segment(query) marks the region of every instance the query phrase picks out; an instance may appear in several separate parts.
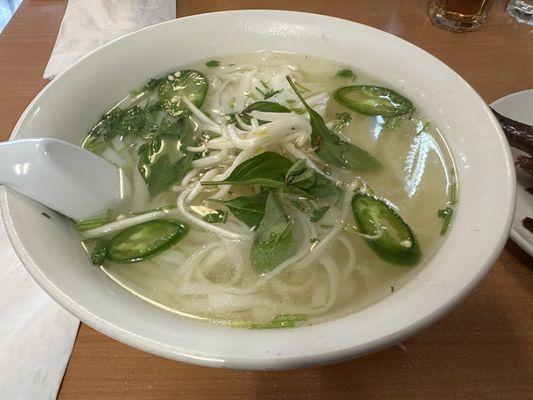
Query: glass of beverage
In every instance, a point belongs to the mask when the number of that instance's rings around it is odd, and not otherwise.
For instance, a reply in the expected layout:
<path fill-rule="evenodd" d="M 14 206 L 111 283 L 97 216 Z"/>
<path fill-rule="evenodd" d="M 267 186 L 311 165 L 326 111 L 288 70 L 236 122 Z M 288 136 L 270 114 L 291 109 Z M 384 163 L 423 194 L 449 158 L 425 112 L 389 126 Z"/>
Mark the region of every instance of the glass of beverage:
<path fill-rule="evenodd" d="M 514 18 L 520 22 L 530 25 L 533 25 L 533 0 L 510 0 L 507 6 L 507 12 Z"/>
<path fill-rule="evenodd" d="M 433 24 L 439 27 L 449 30 L 457 32 L 471 31 L 479 29 L 485 20 L 492 4 L 493 0 L 430 0 L 429 9 L 429 15 Z"/>

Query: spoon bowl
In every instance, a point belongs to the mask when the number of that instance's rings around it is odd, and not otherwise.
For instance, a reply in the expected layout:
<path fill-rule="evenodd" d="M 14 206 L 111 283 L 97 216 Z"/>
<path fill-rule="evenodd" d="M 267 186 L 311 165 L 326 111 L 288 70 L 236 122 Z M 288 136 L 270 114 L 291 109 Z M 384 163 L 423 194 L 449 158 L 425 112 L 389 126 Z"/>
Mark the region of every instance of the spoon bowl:
<path fill-rule="evenodd" d="M 0 143 L 0 183 L 60 213 L 77 220 L 94 216 L 110 208 L 114 208 L 128 196 L 131 190 L 128 179 L 123 179 L 121 171 L 113 164 L 99 156 L 65 141 L 51 138 L 36 138 L 32 139 L 24 139 Z"/>

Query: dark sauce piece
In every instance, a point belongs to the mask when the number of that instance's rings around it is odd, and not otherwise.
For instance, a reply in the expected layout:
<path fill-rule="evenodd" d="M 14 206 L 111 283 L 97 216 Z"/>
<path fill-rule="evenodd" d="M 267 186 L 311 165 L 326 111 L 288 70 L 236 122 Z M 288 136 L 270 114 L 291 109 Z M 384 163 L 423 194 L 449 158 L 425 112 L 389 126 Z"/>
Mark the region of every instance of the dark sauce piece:
<path fill-rule="evenodd" d="M 522 222 L 523 226 L 529 231 L 532 233 L 533 233 L 533 218 L 527 217 L 522 220 Z"/>
<path fill-rule="evenodd" d="M 520 155 L 521 156 L 518 156 L 515 162 L 515 165 L 520 167 L 520 168 L 530 175 L 533 176 L 533 157 L 529 157 Z"/>
<path fill-rule="evenodd" d="M 500 123 L 505 134 L 511 146 L 521 150 L 533 156 L 533 126 L 532 126 L 515 121 L 504 116 L 491 109 L 494 114 Z"/>
<path fill-rule="evenodd" d="M 48 219 L 51 219 L 51 216 L 45 212 L 42 212 L 41 214 Z"/>
<path fill-rule="evenodd" d="M 491 109 L 494 114 L 500 123 L 505 134 L 511 146 L 523 151 L 527 153 L 531 156 L 533 156 L 533 126 L 528 125 L 508 118 Z M 521 168 L 530 175 L 533 176 L 533 157 L 519 156 L 515 162 L 516 166 Z"/>
<path fill-rule="evenodd" d="M 521 155 L 516 160 L 514 164 L 533 177 L 533 126 L 532 126 L 518 122 L 503 116 L 491 108 L 492 111 L 500 123 L 505 134 L 511 146 L 521 150 L 529 154 L 530 157 Z M 522 220 L 523 226 L 533 234 L 533 218 L 527 217 Z M 527 193 L 533 194 L 533 188 L 526 188 Z"/>

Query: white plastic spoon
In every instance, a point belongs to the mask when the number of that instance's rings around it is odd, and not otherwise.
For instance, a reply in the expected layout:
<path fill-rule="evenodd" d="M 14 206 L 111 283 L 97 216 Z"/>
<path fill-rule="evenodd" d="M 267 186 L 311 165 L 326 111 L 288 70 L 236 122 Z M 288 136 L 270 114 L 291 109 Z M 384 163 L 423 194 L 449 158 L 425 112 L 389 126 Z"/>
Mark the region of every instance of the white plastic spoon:
<path fill-rule="evenodd" d="M 82 219 L 94 216 L 110 208 L 114 208 L 129 195 L 131 188 L 128 180 L 123 177 L 121 170 L 108 161 L 90 152 L 72 144 L 57 139 L 45 138 L 34 138 L 0 143 L 0 183 L 9 186 L 14 190 L 41 203 L 62 214 L 74 219 Z"/>

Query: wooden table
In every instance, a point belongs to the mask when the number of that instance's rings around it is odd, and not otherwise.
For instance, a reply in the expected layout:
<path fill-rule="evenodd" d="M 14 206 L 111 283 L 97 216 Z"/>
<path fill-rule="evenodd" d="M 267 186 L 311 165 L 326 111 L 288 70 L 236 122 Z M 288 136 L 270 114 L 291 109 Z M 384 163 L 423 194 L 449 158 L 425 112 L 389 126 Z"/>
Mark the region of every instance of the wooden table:
<path fill-rule="evenodd" d="M 239 372 L 205 368 L 170 361 L 135 350 L 106 337 L 82 323 L 58 399 L 197 399 L 220 398 L 243 399 L 249 398 L 354 399 L 533 399 L 533 260 L 510 240 L 492 271 L 464 302 L 439 322 L 405 342 L 405 349 L 395 347 L 355 360 L 331 366 L 284 372 Z M 533 87 L 533 28 L 517 23 L 504 13 L 504 0 L 496 1 L 485 26 L 477 33 L 455 34 L 432 27 L 426 15 L 427 1 L 387 0 L 178 0 L 177 16 L 240 8 L 270 8 L 300 10 L 350 19 L 391 32 L 416 44 L 437 56 L 457 71 L 489 102 L 509 93 Z M 65 7 L 65 1 L 25 0 L 12 21 L 0 36 L 0 139 L 6 139 L 26 106 L 45 84 L 42 74 L 53 46 Z"/>

